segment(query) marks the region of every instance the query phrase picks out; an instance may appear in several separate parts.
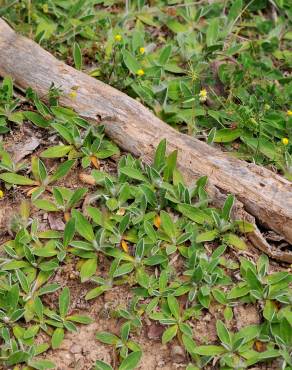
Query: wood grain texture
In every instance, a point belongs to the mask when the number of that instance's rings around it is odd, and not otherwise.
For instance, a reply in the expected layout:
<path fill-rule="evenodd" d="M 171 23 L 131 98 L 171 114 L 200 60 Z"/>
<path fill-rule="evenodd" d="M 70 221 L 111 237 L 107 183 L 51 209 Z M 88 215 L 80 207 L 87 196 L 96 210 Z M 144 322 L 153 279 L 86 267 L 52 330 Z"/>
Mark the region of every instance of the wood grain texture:
<path fill-rule="evenodd" d="M 96 124 L 102 123 L 105 127 L 106 134 L 122 148 L 148 162 L 153 156 L 155 148 L 162 139 L 166 138 L 168 145 L 168 151 L 178 149 L 178 161 L 179 167 L 189 183 L 193 182 L 202 175 L 207 175 L 210 183 L 209 190 L 220 204 L 220 193 L 233 193 L 244 206 L 245 210 L 256 218 L 260 223 L 285 237 L 286 241 L 292 243 L 292 183 L 267 169 L 233 158 L 222 152 L 194 138 L 178 132 L 159 119 L 140 103 L 121 92 L 71 67 L 60 61 L 33 41 L 17 34 L 0 18 L 0 76 L 11 75 L 16 85 L 22 88 L 32 87 L 42 99 L 46 100 L 46 95 L 52 83 L 63 91 L 63 95 L 60 100 L 60 104 L 72 108 L 82 117 Z M 74 88 L 77 93 L 77 97 L 72 99 L 69 94 Z"/>

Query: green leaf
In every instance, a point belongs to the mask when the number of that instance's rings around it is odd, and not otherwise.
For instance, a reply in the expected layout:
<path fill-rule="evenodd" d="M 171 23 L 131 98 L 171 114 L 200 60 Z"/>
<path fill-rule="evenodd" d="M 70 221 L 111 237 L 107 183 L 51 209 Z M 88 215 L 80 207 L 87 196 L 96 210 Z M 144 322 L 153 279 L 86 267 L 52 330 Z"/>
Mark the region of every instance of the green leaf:
<path fill-rule="evenodd" d="M 39 238 L 48 239 L 58 239 L 62 237 L 62 233 L 58 231 L 52 230 L 48 230 L 46 231 L 40 232 L 37 234 Z"/>
<path fill-rule="evenodd" d="M 20 112 L 15 112 L 13 113 L 9 113 L 7 117 L 9 121 L 14 122 L 20 124 L 24 123 L 23 122 L 23 114 Z"/>
<path fill-rule="evenodd" d="M 248 294 L 250 290 L 250 288 L 246 285 L 245 285 L 241 287 L 237 286 L 233 287 L 230 292 L 228 293 L 227 298 L 230 300 L 236 299 L 244 296 Z"/>
<path fill-rule="evenodd" d="M 267 300 L 264 307 L 263 314 L 264 318 L 270 322 L 271 322 L 276 314 L 276 309 L 275 305 L 271 300 Z"/>
<path fill-rule="evenodd" d="M 164 231 L 171 240 L 172 240 L 175 238 L 176 234 L 176 228 L 174 223 L 172 220 L 172 219 L 168 213 L 164 211 L 161 211 L 160 214 L 161 221 L 161 225 Z"/>
<path fill-rule="evenodd" d="M 33 172 L 35 176 L 35 178 L 39 180 L 43 183 L 47 181 L 47 179 L 48 175 L 47 170 L 43 162 L 38 158 L 36 158 L 35 160 L 36 168 L 37 173 Z M 32 167 L 34 166 L 33 161 L 34 163 L 34 159 L 32 159 Z"/>
<path fill-rule="evenodd" d="M 13 95 L 13 81 L 11 77 L 12 76 L 5 76 L 2 83 L 2 88 L 5 88 L 7 99 L 12 99 Z"/>
<path fill-rule="evenodd" d="M 121 173 L 133 179 L 141 181 L 146 182 L 148 181 L 146 177 L 143 175 L 141 171 L 135 168 L 129 167 L 125 166 L 127 167 L 124 167 L 120 168 L 120 173 Z"/>
<path fill-rule="evenodd" d="M 113 370 L 113 368 L 108 364 L 103 361 L 99 360 L 97 360 L 95 364 L 95 370 Z"/>
<path fill-rule="evenodd" d="M 163 67 L 164 67 L 166 63 L 167 63 L 169 58 L 171 54 L 172 49 L 171 45 L 166 45 L 168 46 L 165 46 L 160 54 L 158 61 L 158 64 Z"/>
<path fill-rule="evenodd" d="M 231 1 L 231 6 L 229 10 L 228 17 L 228 22 L 232 22 L 233 21 L 240 15 L 242 8 L 243 3 L 242 0 L 236 0 L 232 2 Z"/>
<path fill-rule="evenodd" d="M 184 346 L 188 353 L 190 353 L 192 356 L 194 353 L 194 348 L 196 347 L 196 343 L 194 341 L 190 336 L 183 334 L 182 337 L 182 339 Z"/>
<path fill-rule="evenodd" d="M 28 365 L 33 368 L 36 369 L 40 370 L 53 369 L 55 368 L 55 364 L 52 361 L 48 360 L 40 359 L 42 360 L 35 360 L 29 361 Z"/>
<path fill-rule="evenodd" d="M 176 335 L 178 330 L 178 325 L 175 325 L 171 326 L 164 331 L 162 337 L 162 344 L 165 344 L 172 340 Z"/>
<path fill-rule="evenodd" d="M 195 222 L 199 224 L 202 224 L 207 223 L 212 224 L 213 222 L 212 218 L 204 212 L 201 210 L 191 205 L 187 204 L 179 204 L 178 206 L 178 210 L 185 216 Z"/>
<path fill-rule="evenodd" d="M 59 297 L 59 312 L 61 317 L 63 318 L 67 315 L 70 303 L 70 291 L 68 287 L 65 287 L 61 293 Z"/>
<path fill-rule="evenodd" d="M 68 128 L 61 124 L 57 123 L 52 123 L 51 125 L 58 133 L 62 138 L 70 144 L 74 144 L 74 140 L 73 136 L 71 132 Z"/>
<path fill-rule="evenodd" d="M 28 267 L 31 265 L 26 261 L 18 261 L 12 260 L 14 261 L 10 261 L 2 265 L 1 267 L 4 271 L 8 271 L 23 268 Z"/>
<path fill-rule="evenodd" d="M 172 314 L 175 318 L 177 320 L 179 320 L 179 314 L 180 310 L 179 308 L 179 304 L 177 300 L 173 295 L 169 295 L 167 298 L 167 300 L 168 306 Z"/>
<path fill-rule="evenodd" d="M 87 316 L 83 315 L 71 315 L 66 317 L 67 320 L 75 322 L 86 325 L 90 324 L 94 322 L 94 320 Z"/>
<path fill-rule="evenodd" d="M 240 232 L 245 233 L 253 232 L 254 230 L 254 225 L 244 220 L 238 220 L 234 222 L 237 227 L 238 227 Z"/>
<path fill-rule="evenodd" d="M 73 56 L 75 68 L 78 70 L 81 70 L 82 66 L 82 55 L 80 47 L 78 43 L 76 41 L 73 45 Z"/>
<path fill-rule="evenodd" d="M 261 137 L 262 138 L 246 137 L 241 137 L 241 140 L 247 145 L 252 148 L 255 152 L 258 151 L 262 153 L 263 155 L 267 157 L 273 161 L 279 161 L 280 159 L 279 152 L 277 151 L 275 143 Z"/>
<path fill-rule="evenodd" d="M 16 270 L 16 275 L 24 292 L 27 293 L 29 292 L 29 288 L 30 288 L 29 282 L 25 274 L 19 269 L 20 270 Z"/>
<path fill-rule="evenodd" d="M 96 338 L 101 342 L 106 344 L 115 345 L 119 340 L 119 338 L 115 335 L 111 333 L 107 332 L 100 332 L 96 334 Z"/>
<path fill-rule="evenodd" d="M 229 350 L 231 350 L 232 345 L 232 341 L 231 336 L 228 330 L 224 324 L 221 320 L 217 320 L 216 324 L 217 334 L 220 340 L 224 346 L 225 347 Z"/>
<path fill-rule="evenodd" d="M 136 59 L 130 52 L 125 49 L 124 48 L 122 52 L 123 58 L 123 60 L 125 64 L 129 71 L 133 73 L 134 74 L 136 74 L 139 69 L 141 69 L 141 67 L 139 63 Z"/>
<path fill-rule="evenodd" d="M 164 170 L 164 179 L 167 183 L 168 182 L 172 180 L 173 172 L 176 166 L 178 150 L 174 150 L 166 159 L 166 166 Z"/>
<path fill-rule="evenodd" d="M 275 358 L 279 356 L 279 352 L 280 351 L 271 349 L 260 353 L 256 353 L 256 354 L 247 360 L 247 366 L 250 366 L 259 362 L 270 359 Z"/>
<path fill-rule="evenodd" d="M 129 354 L 122 362 L 119 367 L 119 370 L 131 370 L 135 369 L 138 365 L 142 356 L 142 352 L 141 351 L 137 351 Z"/>
<path fill-rule="evenodd" d="M 133 271 L 134 267 L 133 263 L 129 262 L 130 263 L 125 263 L 119 266 L 115 271 L 113 275 L 113 277 L 118 277 L 123 275 L 128 274 Z"/>
<path fill-rule="evenodd" d="M 219 143 L 223 142 L 224 143 L 230 142 L 235 140 L 241 136 L 242 132 L 242 130 L 240 129 L 231 129 L 225 128 L 227 129 L 223 129 L 217 130 L 215 135 L 214 142 Z"/>
<path fill-rule="evenodd" d="M 80 188 L 75 191 L 74 192 L 68 201 L 66 208 L 69 209 L 70 209 L 76 205 L 83 197 L 86 194 L 87 190 L 86 188 Z"/>
<path fill-rule="evenodd" d="M 75 324 L 69 321 L 65 320 L 63 323 L 65 328 L 70 331 L 73 332 L 77 332 L 77 328 Z"/>
<path fill-rule="evenodd" d="M 234 196 L 230 194 L 226 199 L 223 206 L 222 213 L 222 217 L 227 221 L 229 220 L 233 205 L 235 200 Z"/>
<path fill-rule="evenodd" d="M 7 366 L 11 366 L 22 362 L 25 362 L 29 357 L 30 356 L 29 353 L 21 351 L 16 351 L 12 353 L 5 362 L 5 363 Z"/>
<path fill-rule="evenodd" d="M 17 307 L 18 302 L 19 298 L 19 286 L 18 284 L 14 284 L 10 289 L 6 296 L 6 303 L 12 311 L 16 309 Z"/>
<path fill-rule="evenodd" d="M 181 23 L 177 20 L 172 17 L 169 17 L 169 19 L 166 23 L 167 27 L 168 26 L 172 32 L 176 33 L 180 33 L 187 32 L 189 29 L 189 25 L 186 23 Z"/>
<path fill-rule="evenodd" d="M 100 226 L 103 226 L 104 221 L 104 217 L 102 213 L 98 208 L 89 206 L 86 209 L 89 215 L 96 224 Z"/>
<path fill-rule="evenodd" d="M 67 175 L 70 170 L 74 164 L 75 162 L 75 160 L 69 160 L 59 165 L 55 173 L 51 176 L 50 177 L 50 183 L 54 182 Z"/>
<path fill-rule="evenodd" d="M 212 45 L 216 44 L 217 41 L 219 36 L 219 19 L 217 18 L 212 18 L 208 26 L 206 34 L 206 42 L 208 47 L 212 46 Z"/>
<path fill-rule="evenodd" d="M 216 356 L 224 353 L 226 350 L 223 346 L 211 345 L 204 345 L 196 347 L 193 350 L 194 353 L 204 356 Z"/>
<path fill-rule="evenodd" d="M 211 231 L 207 231 L 200 234 L 196 237 L 196 243 L 211 241 L 212 241 L 217 238 L 219 234 L 217 230 L 209 230 Z"/>
<path fill-rule="evenodd" d="M 94 288 L 87 292 L 85 299 L 88 300 L 95 298 L 101 295 L 105 292 L 111 288 L 107 287 L 109 286 L 104 285 Z"/>
<path fill-rule="evenodd" d="M 0 179 L 10 184 L 19 185 L 34 185 L 36 184 L 35 181 L 21 175 L 20 175 L 13 173 L 7 172 L 3 172 L 5 173 L 0 174 Z"/>
<path fill-rule="evenodd" d="M 72 215 L 75 219 L 75 226 L 77 231 L 82 237 L 91 242 L 93 241 L 95 237 L 94 234 L 92 226 L 82 213 L 76 210 L 72 210 Z"/>
<path fill-rule="evenodd" d="M 163 255 L 159 254 L 161 255 L 154 255 L 144 259 L 144 264 L 150 266 L 158 265 L 159 264 L 163 263 L 167 261 L 167 257 Z"/>
<path fill-rule="evenodd" d="M 245 242 L 240 238 L 236 235 L 231 233 L 229 234 L 224 235 L 223 239 L 227 244 L 232 246 L 240 250 L 246 250 L 247 248 L 247 246 Z"/>
<path fill-rule="evenodd" d="M 25 117 L 26 118 L 34 124 L 39 127 L 44 128 L 48 127 L 50 124 L 50 122 L 46 120 L 38 113 L 29 111 L 22 112 Z"/>
<path fill-rule="evenodd" d="M 262 285 L 257 276 L 250 268 L 247 268 L 246 275 L 246 280 L 251 289 L 255 290 L 262 291 L 263 288 Z"/>
<path fill-rule="evenodd" d="M 64 338 L 64 329 L 62 328 L 56 328 L 53 333 L 51 341 L 52 347 L 54 349 L 59 348 Z"/>
<path fill-rule="evenodd" d="M 89 278 L 95 274 L 97 267 L 97 259 L 95 258 L 91 259 L 86 260 L 86 262 L 82 264 L 80 272 L 81 282 L 85 282 L 85 281 L 89 280 Z"/>
<path fill-rule="evenodd" d="M 56 145 L 58 146 L 53 146 L 43 151 L 40 155 L 41 157 L 46 158 L 59 158 L 63 157 L 67 154 L 68 154 L 72 147 L 71 145 Z"/>
<path fill-rule="evenodd" d="M 51 212 L 54 212 L 59 211 L 55 204 L 45 199 L 38 199 L 33 202 L 33 203 L 36 208 Z"/>
<path fill-rule="evenodd" d="M 66 248 L 73 239 L 75 232 L 75 218 L 72 217 L 66 224 L 64 231 L 63 244 Z"/>
<path fill-rule="evenodd" d="M 218 302 L 223 305 L 226 305 L 228 302 L 224 293 L 222 290 L 215 288 L 212 291 L 212 293 L 217 302 Z"/>
<path fill-rule="evenodd" d="M 154 159 L 153 166 L 158 170 L 160 170 L 165 164 L 166 143 L 166 139 L 163 139 L 159 144 L 156 149 Z"/>

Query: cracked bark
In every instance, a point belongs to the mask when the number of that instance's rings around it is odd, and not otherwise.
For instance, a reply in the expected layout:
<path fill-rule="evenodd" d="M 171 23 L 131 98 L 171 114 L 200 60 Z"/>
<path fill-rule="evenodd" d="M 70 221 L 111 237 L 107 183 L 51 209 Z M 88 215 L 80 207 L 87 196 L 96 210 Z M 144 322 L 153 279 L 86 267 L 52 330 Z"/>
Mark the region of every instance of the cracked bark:
<path fill-rule="evenodd" d="M 63 93 L 59 104 L 74 109 L 79 115 L 95 124 L 104 124 L 107 135 L 123 149 L 146 161 L 152 158 L 155 148 L 162 138 L 166 138 L 168 145 L 168 151 L 178 150 L 178 166 L 188 182 L 193 182 L 202 175 L 207 175 L 209 179 L 208 191 L 214 199 L 214 204 L 221 205 L 225 197 L 219 189 L 227 193 L 232 193 L 236 195 L 238 201 L 234 212 L 235 216 L 252 220 L 254 217 L 267 228 L 273 230 L 284 237 L 287 242 L 292 243 L 292 184 L 287 180 L 265 168 L 233 158 L 222 152 L 194 138 L 178 132 L 159 119 L 140 103 L 121 92 L 61 62 L 30 39 L 20 36 L 11 29 L 4 20 L 0 19 L 0 76 L 11 75 L 16 85 L 23 89 L 31 87 L 38 93 L 41 99 L 46 100 L 46 95 L 52 83 L 61 88 Z M 257 228 L 254 233 L 250 233 L 248 237 L 255 246 L 274 258 L 292 263 L 292 253 L 281 251 L 271 247 L 263 237 Z M 77 97 L 73 99 L 69 96 L 72 89 L 77 92 Z"/>

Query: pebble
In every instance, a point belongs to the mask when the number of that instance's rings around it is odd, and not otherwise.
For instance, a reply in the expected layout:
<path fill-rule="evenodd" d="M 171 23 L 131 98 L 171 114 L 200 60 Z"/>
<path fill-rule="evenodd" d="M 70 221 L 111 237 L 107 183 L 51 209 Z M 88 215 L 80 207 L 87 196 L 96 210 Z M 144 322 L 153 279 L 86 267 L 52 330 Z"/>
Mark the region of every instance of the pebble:
<path fill-rule="evenodd" d="M 173 345 L 171 348 L 171 356 L 172 360 L 176 363 L 180 363 L 185 361 L 185 352 L 182 347 L 177 345 Z"/>
<path fill-rule="evenodd" d="M 73 344 L 70 349 L 70 352 L 73 354 L 77 354 L 82 352 L 82 346 L 77 344 Z"/>

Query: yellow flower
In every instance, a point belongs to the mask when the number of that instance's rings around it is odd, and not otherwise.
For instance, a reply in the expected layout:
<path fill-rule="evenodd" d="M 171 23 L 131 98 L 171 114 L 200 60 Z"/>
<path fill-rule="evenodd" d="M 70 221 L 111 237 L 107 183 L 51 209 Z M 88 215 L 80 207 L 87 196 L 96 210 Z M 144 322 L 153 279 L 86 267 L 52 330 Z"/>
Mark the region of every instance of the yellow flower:
<path fill-rule="evenodd" d="M 69 94 L 69 95 L 72 99 L 76 99 L 77 95 L 77 92 L 73 90 L 71 90 Z"/>
<path fill-rule="evenodd" d="M 289 144 L 289 139 L 285 137 L 286 138 L 282 138 L 282 144 L 286 146 Z"/>
<path fill-rule="evenodd" d="M 139 52 L 141 53 L 139 54 L 144 54 L 145 52 L 145 48 L 144 47 L 140 47 Z"/>
<path fill-rule="evenodd" d="M 49 9 L 48 8 L 48 4 L 47 3 L 43 4 L 43 7 L 42 8 L 44 13 L 48 13 Z"/>
<path fill-rule="evenodd" d="M 287 113 L 288 116 L 292 116 L 292 110 L 288 110 Z"/>
<path fill-rule="evenodd" d="M 138 77 L 139 76 L 143 76 L 145 73 L 143 69 L 139 69 L 137 72 Z"/>
<path fill-rule="evenodd" d="M 200 102 L 205 102 L 207 99 L 207 91 L 206 89 L 202 89 L 199 94 L 199 98 Z"/>
<path fill-rule="evenodd" d="M 1 189 L 0 192 L 0 199 L 4 197 L 4 193 Z"/>
<path fill-rule="evenodd" d="M 159 215 L 156 215 L 154 219 L 154 222 L 153 222 L 155 226 L 159 229 L 161 225 L 161 219 Z"/>
<path fill-rule="evenodd" d="M 122 41 L 122 36 L 119 34 L 118 34 L 114 36 L 115 41 L 118 42 Z"/>
<path fill-rule="evenodd" d="M 121 246 L 123 250 L 127 253 L 129 252 L 128 245 L 126 241 L 124 240 L 121 241 Z"/>

